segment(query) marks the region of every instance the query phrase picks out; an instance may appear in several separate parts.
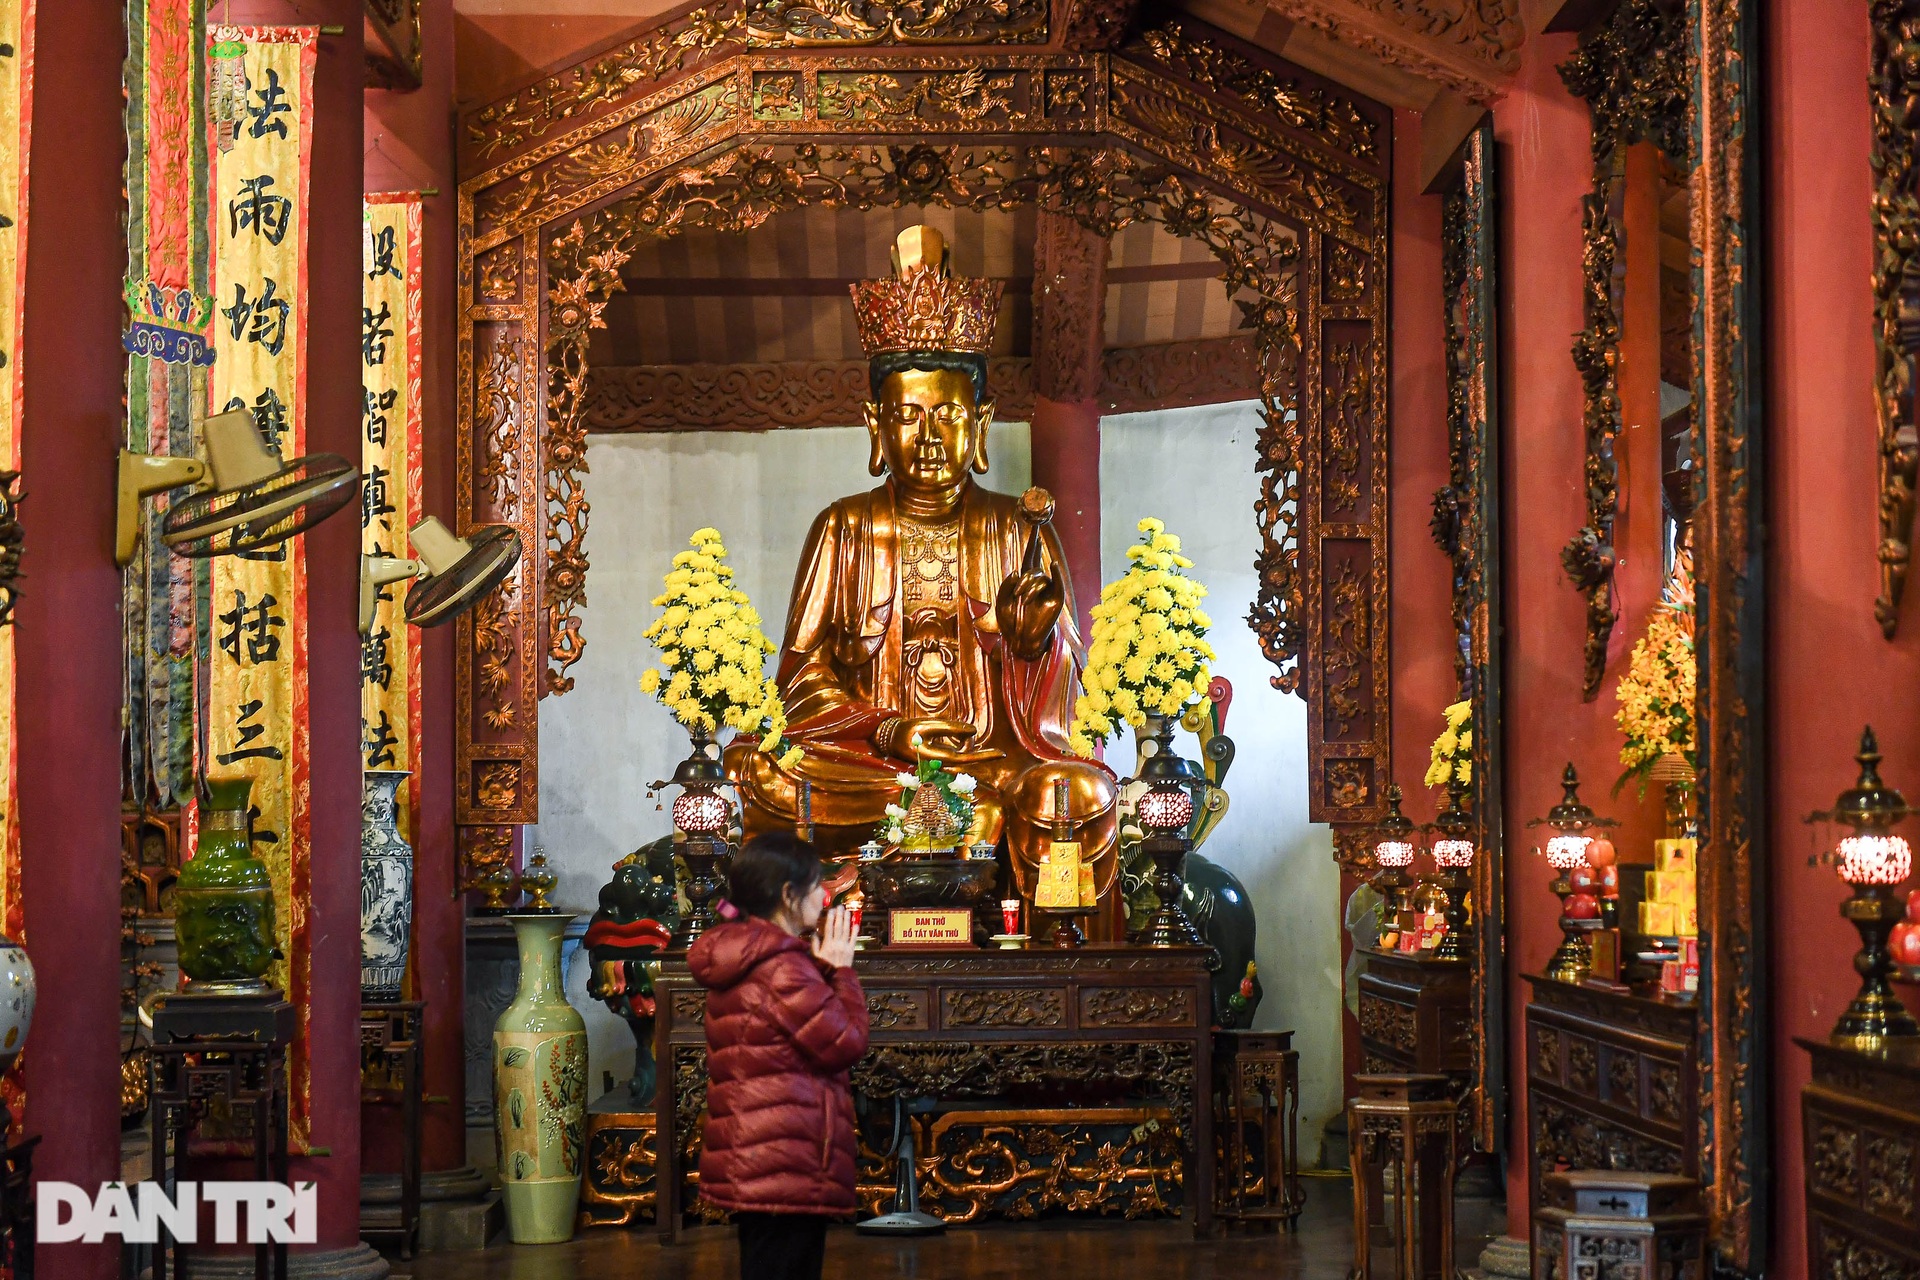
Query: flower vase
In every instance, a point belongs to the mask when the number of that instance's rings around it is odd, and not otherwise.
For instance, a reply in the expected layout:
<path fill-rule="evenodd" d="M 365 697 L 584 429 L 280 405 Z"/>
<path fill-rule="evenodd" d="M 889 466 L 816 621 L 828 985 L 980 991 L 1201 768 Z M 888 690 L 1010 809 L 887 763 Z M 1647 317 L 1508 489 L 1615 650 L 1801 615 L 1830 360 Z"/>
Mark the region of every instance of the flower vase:
<path fill-rule="evenodd" d="M 22 1050 L 31 1025 L 37 993 L 37 983 L 34 968 L 24 948 L 17 942 L 0 934 L 0 1075 L 10 1069 Z M 4 1133 L 5 1107 L 0 1105 L 0 1133 Z"/>
<path fill-rule="evenodd" d="M 370 769 L 363 772 L 363 808 L 361 886 L 362 1003 L 390 1003 L 400 1000 L 407 965 L 413 909 L 413 851 L 398 830 L 398 787 L 409 775 L 409 771 Z"/>
<path fill-rule="evenodd" d="M 180 870 L 175 889 L 175 919 L 179 967 L 189 980 L 187 991 L 197 993 L 252 994 L 267 990 L 263 977 L 279 954 L 275 945 L 275 905 L 269 871 L 252 852 L 250 801 L 251 778 L 241 775 L 206 779 L 207 803 L 195 852 Z"/>
<path fill-rule="evenodd" d="M 560 959 L 562 936 L 572 916 L 564 913 L 513 914 L 508 917 L 515 930 L 520 966 L 516 998 L 496 1021 L 493 1039 L 493 1072 L 498 1172 L 504 1187 L 509 1234 L 515 1245 L 566 1242 L 573 1234 L 584 1156 L 587 1050 L 584 1020 L 565 999 Z"/>

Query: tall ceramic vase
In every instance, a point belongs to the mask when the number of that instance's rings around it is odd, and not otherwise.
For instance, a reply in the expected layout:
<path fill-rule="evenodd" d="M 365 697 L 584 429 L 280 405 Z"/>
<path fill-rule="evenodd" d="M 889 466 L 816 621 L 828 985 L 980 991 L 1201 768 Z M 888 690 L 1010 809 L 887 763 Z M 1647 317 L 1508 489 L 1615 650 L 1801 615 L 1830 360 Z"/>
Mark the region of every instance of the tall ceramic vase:
<path fill-rule="evenodd" d="M 251 779 L 243 775 L 207 778 L 208 800 L 194 854 L 182 868 L 176 883 L 175 918 L 180 970 L 190 979 L 189 992 L 253 993 L 266 990 L 264 976 L 279 953 L 275 946 L 275 907 L 270 876 L 265 864 L 253 854 L 249 810 Z"/>
<path fill-rule="evenodd" d="M 571 916 L 564 913 L 510 914 L 519 950 L 520 974 L 516 998 L 495 1023 L 493 1055 L 498 1168 L 504 1186 L 510 1238 L 516 1245 L 567 1241 L 573 1233 L 584 1157 L 587 1051 L 584 1020 L 565 1000 L 560 959 L 562 936 Z"/>
<path fill-rule="evenodd" d="M 400 1000 L 407 963 L 413 908 L 413 851 L 398 831 L 397 787 L 410 775 L 406 770 L 369 770 L 363 773 L 363 791 L 361 935 L 362 955 L 361 978 L 363 1003 L 388 1003 Z"/>

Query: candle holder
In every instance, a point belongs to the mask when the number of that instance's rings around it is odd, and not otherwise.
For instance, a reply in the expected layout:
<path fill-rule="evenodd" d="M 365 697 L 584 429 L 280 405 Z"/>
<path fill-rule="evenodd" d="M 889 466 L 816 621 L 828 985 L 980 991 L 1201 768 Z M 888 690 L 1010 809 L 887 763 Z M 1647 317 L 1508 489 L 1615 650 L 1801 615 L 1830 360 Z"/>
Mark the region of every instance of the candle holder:
<path fill-rule="evenodd" d="M 1136 803 L 1136 816 L 1145 835 L 1140 848 L 1152 858 L 1155 870 L 1154 889 L 1160 904 L 1145 926 L 1144 941 L 1150 947 L 1200 946 L 1203 940 L 1181 903 L 1184 863 L 1191 846 L 1188 831 L 1196 810 L 1181 759 L 1171 750 L 1174 717 L 1162 717 L 1139 777 L 1150 785 Z"/>
<path fill-rule="evenodd" d="M 1439 960 L 1460 960 L 1465 958 L 1473 927 L 1466 901 L 1471 889 L 1470 874 L 1476 851 L 1471 835 L 1472 819 L 1466 807 L 1467 784 L 1455 777 L 1448 783 L 1448 806 L 1437 816 L 1434 826 L 1440 837 L 1431 844 L 1431 852 L 1448 897 L 1448 905 L 1445 912 L 1446 932 L 1434 955 Z"/>
<path fill-rule="evenodd" d="M 703 729 L 692 730 L 692 753 L 678 765 L 670 782 L 683 788 L 671 807 L 675 828 L 685 837 L 675 851 L 687 869 L 689 909 L 678 925 L 671 943 L 675 949 L 689 948 L 716 920 L 710 904 L 719 892 L 730 850 L 726 837 L 731 821 L 730 807 L 719 789 L 727 783 L 718 746 Z M 655 783 L 656 789 L 669 784 Z"/>
<path fill-rule="evenodd" d="M 1571 984 L 1583 982 L 1592 971 L 1592 953 L 1587 934 L 1598 925 L 1597 902 L 1593 918 L 1576 917 L 1572 912 L 1576 888 L 1569 873 L 1587 865 L 1587 849 L 1594 837 L 1589 833 L 1616 825 L 1614 820 L 1597 817 L 1578 797 L 1579 778 L 1572 762 L 1567 763 L 1562 776 L 1563 798 L 1545 817 L 1530 820 L 1527 827 L 1546 826 L 1554 833 L 1546 843 L 1545 858 L 1558 875 L 1549 887 L 1561 900 L 1562 942 L 1548 962 L 1545 976 L 1551 980 Z"/>
<path fill-rule="evenodd" d="M 1857 928 L 1863 944 L 1853 961 L 1863 985 L 1837 1023 L 1830 1037 L 1834 1043 L 1871 1051 L 1888 1040 L 1920 1037 L 1920 1023 L 1906 1010 L 1891 986 L 1892 958 L 1888 944 L 1893 928 L 1901 920 L 1905 906 L 1895 891 L 1912 873 L 1912 853 L 1907 841 L 1889 829 L 1913 812 L 1898 791 L 1885 786 L 1877 773 L 1881 757 L 1871 726 L 1864 728 L 1855 758 L 1861 768 L 1855 786 L 1841 793 L 1831 811 L 1811 815 L 1808 821 L 1836 821 L 1854 829 L 1830 852 L 1814 860 L 1829 863 L 1854 892 L 1841 904 L 1841 914 Z"/>
<path fill-rule="evenodd" d="M 1376 828 L 1377 838 L 1373 848 L 1374 862 L 1379 869 L 1373 880 L 1374 888 L 1382 895 L 1389 913 L 1397 924 L 1401 913 L 1406 909 L 1404 894 L 1411 882 L 1408 871 L 1414 861 L 1417 850 L 1415 824 L 1405 816 L 1401 808 L 1403 793 L 1398 784 L 1389 784 L 1385 793 L 1389 813 Z"/>

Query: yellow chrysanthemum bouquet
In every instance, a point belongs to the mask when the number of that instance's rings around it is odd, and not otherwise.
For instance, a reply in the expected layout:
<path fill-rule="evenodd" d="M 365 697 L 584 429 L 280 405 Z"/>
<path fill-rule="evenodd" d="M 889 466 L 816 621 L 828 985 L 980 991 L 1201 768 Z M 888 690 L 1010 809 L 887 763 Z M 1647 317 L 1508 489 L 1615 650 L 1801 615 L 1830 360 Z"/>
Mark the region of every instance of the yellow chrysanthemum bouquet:
<path fill-rule="evenodd" d="M 764 657 L 775 650 L 745 592 L 736 587 L 720 533 L 704 527 L 690 537 L 691 550 L 677 553 L 665 578 L 666 591 L 651 602 L 664 612 L 642 633 L 660 652 L 660 666 L 646 669 L 638 681 L 643 692 L 655 695 L 681 725 L 693 732 L 717 733 L 723 727 L 758 736 L 760 750 L 776 754 L 783 769 L 797 763 L 802 751 L 786 739 L 786 715 L 775 681 L 763 676 Z"/>
<path fill-rule="evenodd" d="M 1642 793 L 1656 766 L 1664 757 L 1680 757 L 1690 770 L 1697 766 L 1695 713 L 1696 671 L 1693 601 L 1690 579 L 1683 564 L 1669 583 L 1662 603 L 1654 609 L 1646 632 L 1634 645 L 1628 668 L 1616 688 L 1616 723 L 1626 738 L 1619 757 L 1625 768 L 1619 786 L 1637 777 Z"/>
<path fill-rule="evenodd" d="M 1193 562 L 1180 553 L 1181 543 L 1158 519 L 1146 518 L 1137 523 L 1142 539 L 1127 552 L 1130 563 L 1126 573 L 1103 589 L 1100 602 L 1092 608 L 1092 637 L 1070 737 L 1075 751 L 1088 757 L 1124 723 L 1139 729 L 1149 715 L 1177 716 L 1206 691 L 1215 654 L 1205 639 L 1212 621 L 1198 605 L 1207 595 L 1206 587 L 1183 573 Z"/>
<path fill-rule="evenodd" d="M 1446 707 L 1443 712 L 1444 727 L 1431 746 L 1429 767 L 1423 784 L 1430 788 L 1447 787 L 1451 782 L 1470 783 L 1473 734 L 1471 701 L 1463 700 Z"/>

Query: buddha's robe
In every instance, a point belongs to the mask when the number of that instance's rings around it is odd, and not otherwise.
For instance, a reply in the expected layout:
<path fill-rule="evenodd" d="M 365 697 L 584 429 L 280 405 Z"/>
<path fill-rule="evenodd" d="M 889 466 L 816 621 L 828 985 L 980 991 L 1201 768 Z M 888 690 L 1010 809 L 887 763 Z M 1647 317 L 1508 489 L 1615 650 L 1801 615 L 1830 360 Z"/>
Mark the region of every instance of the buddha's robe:
<path fill-rule="evenodd" d="M 799 562 L 777 674 L 792 738 L 807 754 L 792 770 L 780 770 L 768 756 L 743 745 L 728 752 L 728 770 L 740 786 L 748 833 L 794 826 L 801 780 L 811 783 L 811 814 L 823 852 L 843 853 L 869 837 L 901 790 L 895 776 L 909 764 L 876 752 L 874 734 L 888 718 L 933 716 L 974 726 L 967 750 L 991 751 L 990 759 L 953 766 L 975 777 L 988 807 L 997 807 L 1009 781 L 1036 762 L 1072 760 L 1068 732 L 1081 657 L 1070 588 L 1059 619 L 1037 653 L 1022 658 L 1003 635 L 994 602 L 1004 580 L 1020 570 L 1031 531 L 1014 498 L 967 483 L 954 511 L 918 517 L 890 484 L 835 502 L 815 520 Z M 1041 527 L 1042 568 L 1064 563 L 1050 526 Z"/>

